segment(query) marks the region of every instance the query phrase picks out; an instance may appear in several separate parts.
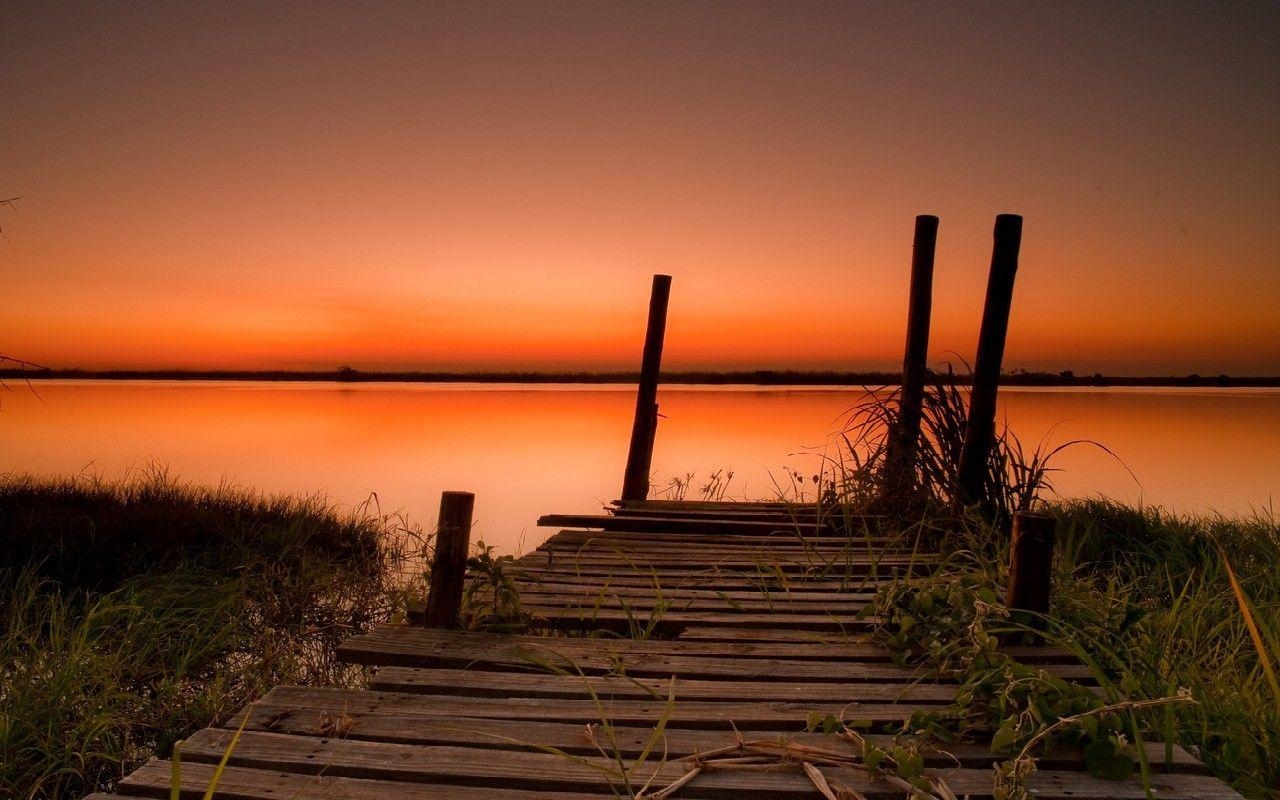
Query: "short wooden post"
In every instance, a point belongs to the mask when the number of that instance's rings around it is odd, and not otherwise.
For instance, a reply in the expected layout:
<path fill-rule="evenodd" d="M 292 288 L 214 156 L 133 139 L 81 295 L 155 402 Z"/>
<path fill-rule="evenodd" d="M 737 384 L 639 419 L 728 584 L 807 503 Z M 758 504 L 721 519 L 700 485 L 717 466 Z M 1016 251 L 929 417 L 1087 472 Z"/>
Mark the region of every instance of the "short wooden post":
<path fill-rule="evenodd" d="M 912 258 L 907 330 L 897 424 L 889 439 L 886 463 L 888 469 L 886 487 L 891 494 L 900 494 L 911 489 L 914 483 L 912 479 L 921 424 L 923 399 L 927 374 L 927 356 L 931 313 L 934 260 L 939 219 L 931 215 L 918 215 L 916 219 Z"/>
<path fill-rule="evenodd" d="M 653 277 L 648 319 L 636 405 L 621 498 L 624 501 L 643 501 L 647 496 L 649 485 L 649 474 L 658 416 L 656 397 L 671 281 L 671 276 L 658 274 Z"/>
<path fill-rule="evenodd" d="M 430 570 L 429 589 L 425 615 L 425 626 L 431 628 L 456 628 L 460 626 L 460 617 L 474 501 L 474 494 L 467 492 L 447 491 L 442 493 L 435 542 L 435 551 Z"/>
<path fill-rule="evenodd" d="M 1017 270 L 1023 220 L 1020 215 L 1002 214 L 996 217 L 993 253 L 975 362 L 966 431 L 958 469 L 958 499 L 965 504 L 986 502 L 985 481 L 990 453 L 994 440 L 997 393 L 1008 327 L 1014 282 Z"/>
<path fill-rule="evenodd" d="M 1011 611 L 1033 612 L 1022 621 L 1039 630 L 1044 630 L 1044 616 L 1049 612 L 1053 553 L 1056 521 L 1052 515 L 1018 511 L 1014 517 L 1010 557 L 1010 570 L 1006 602 Z"/>

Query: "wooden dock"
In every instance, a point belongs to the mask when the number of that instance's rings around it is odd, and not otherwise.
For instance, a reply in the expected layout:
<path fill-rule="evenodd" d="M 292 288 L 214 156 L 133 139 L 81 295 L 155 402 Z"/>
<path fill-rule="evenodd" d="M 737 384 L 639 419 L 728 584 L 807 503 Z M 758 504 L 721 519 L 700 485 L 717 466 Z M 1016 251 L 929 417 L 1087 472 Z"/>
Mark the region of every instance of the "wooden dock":
<path fill-rule="evenodd" d="M 224 725 L 198 732 L 181 746 L 181 797 L 201 798 L 220 760 L 229 754 L 215 797 L 248 800 L 389 798 L 393 800 L 592 798 L 654 794 L 691 773 L 695 755 L 721 751 L 743 738 L 855 752 L 847 741 L 806 730 L 807 719 L 831 714 L 881 723 L 900 722 L 915 710 L 949 704 L 956 688 L 893 665 L 888 652 L 865 641 L 870 621 L 859 614 L 879 585 L 929 569 L 931 554 L 917 543 L 860 529 L 851 535 L 813 515 L 777 505 L 643 502 L 611 516 L 543 518 L 546 524 L 567 528 L 519 560 L 522 603 L 542 631 L 524 635 L 472 633 L 393 624 L 352 638 L 340 649 L 343 659 L 377 668 L 366 690 L 280 686 Z M 773 768 L 749 771 L 705 769 L 670 796 L 681 798 L 823 798 L 811 774 L 780 751 Z M 1137 777 L 1122 782 L 1090 777 L 1076 752 L 1063 748 L 1039 759 L 1039 772 L 1027 782 L 1036 798 L 1147 798 Z M 991 798 L 993 757 L 985 743 L 956 744 L 927 756 L 927 770 L 957 797 Z M 1170 763 L 1162 746 L 1150 746 L 1151 790 L 1155 798 L 1238 798 L 1186 752 L 1175 748 Z M 858 792 L 839 797 L 903 798 L 904 789 L 846 766 L 819 765 L 823 779 Z M 157 758 L 124 780 L 115 797 L 170 797 L 172 763 Z M 1019 659 L 1087 685 L 1090 673 L 1066 654 L 1048 647 L 1009 648 Z"/>

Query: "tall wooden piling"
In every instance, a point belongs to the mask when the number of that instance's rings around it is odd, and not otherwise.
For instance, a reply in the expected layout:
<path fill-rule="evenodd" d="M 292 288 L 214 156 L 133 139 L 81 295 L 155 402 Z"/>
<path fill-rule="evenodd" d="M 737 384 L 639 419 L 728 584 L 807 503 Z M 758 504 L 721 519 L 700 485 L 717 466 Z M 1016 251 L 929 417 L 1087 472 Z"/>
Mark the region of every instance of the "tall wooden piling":
<path fill-rule="evenodd" d="M 622 501 L 642 501 L 646 499 L 649 486 L 649 475 L 658 417 L 656 395 L 665 331 L 665 326 L 671 281 L 671 276 L 658 274 L 653 276 L 647 326 L 634 420 L 621 497 Z"/>
<path fill-rule="evenodd" d="M 430 580 L 425 615 L 425 625 L 429 628 L 459 628 L 460 616 L 474 500 L 473 493 L 454 491 L 442 492 L 435 543 L 435 551 L 430 570 Z"/>
<path fill-rule="evenodd" d="M 1020 246 L 1023 219 L 1020 215 L 1002 214 L 997 216 L 994 229 L 993 253 L 976 356 L 966 431 L 958 469 L 958 498 L 965 504 L 986 502 L 985 482 L 989 457 L 994 440 L 997 393 L 1004 352 Z"/>
<path fill-rule="evenodd" d="M 898 418 L 888 443 L 887 463 L 888 471 L 886 488 L 891 495 L 910 491 L 914 484 L 913 475 L 922 416 L 922 408 L 927 372 L 927 356 L 931 315 L 933 270 L 939 219 L 931 215 L 920 215 L 916 217 L 912 257 L 907 327 Z"/>
<path fill-rule="evenodd" d="M 1049 515 L 1018 511 L 1014 518 L 1010 557 L 1010 567 L 1006 604 L 1014 612 L 1032 612 L 1021 621 L 1038 630 L 1044 630 L 1044 616 L 1049 612 L 1053 553 L 1055 538 L 1055 518 Z"/>

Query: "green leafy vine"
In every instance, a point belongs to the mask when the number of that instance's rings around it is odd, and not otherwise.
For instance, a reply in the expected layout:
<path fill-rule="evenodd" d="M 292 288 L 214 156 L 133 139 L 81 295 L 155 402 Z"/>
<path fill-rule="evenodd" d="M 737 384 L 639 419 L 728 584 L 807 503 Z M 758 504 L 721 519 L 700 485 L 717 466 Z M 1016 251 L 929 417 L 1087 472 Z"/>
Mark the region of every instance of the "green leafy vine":
<path fill-rule="evenodd" d="M 990 740 L 992 754 L 1010 756 L 994 766 L 994 794 L 997 800 L 1025 800 L 1030 796 L 1025 781 L 1036 772 L 1036 755 L 1056 746 L 1078 748 L 1087 771 L 1093 776 L 1117 780 L 1129 777 L 1136 769 L 1147 775 L 1140 713 L 1157 706 L 1194 701 L 1185 690 L 1168 697 L 1144 700 L 1107 702 L 1096 689 L 1067 681 L 1042 668 L 1021 662 L 1001 649 L 1002 640 L 1021 636 L 1026 630 L 1015 624 L 998 597 L 993 581 L 984 572 L 942 573 L 920 580 L 893 584 L 880 590 L 866 612 L 881 619 L 873 637 L 892 652 L 894 661 L 901 666 L 927 665 L 934 677 L 958 683 L 954 701 L 939 710 L 917 711 L 905 722 L 890 750 L 868 742 L 867 764 L 886 765 L 911 782 L 921 774 L 923 761 L 910 754 L 919 753 L 920 741 Z"/>

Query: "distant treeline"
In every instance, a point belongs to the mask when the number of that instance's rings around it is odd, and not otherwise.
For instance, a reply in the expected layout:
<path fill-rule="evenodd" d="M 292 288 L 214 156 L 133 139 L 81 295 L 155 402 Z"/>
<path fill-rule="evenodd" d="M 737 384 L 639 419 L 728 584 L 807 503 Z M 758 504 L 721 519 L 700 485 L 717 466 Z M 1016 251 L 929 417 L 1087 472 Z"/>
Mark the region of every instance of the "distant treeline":
<path fill-rule="evenodd" d="M 605 384 L 625 384 L 638 382 L 638 372 L 558 372 L 502 371 L 482 372 L 362 371 L 345 367 L 329 371 L 119 370 L 41 369 L 1 369 L 0 378 L 13 380 L 44 379 L 233 381 L 304 381 L 361 382 Z M 897 385 L 901 379 L 900 372 L 875 372 L 757 370 L 753 371 L 683 371 L 662 373 L 661 381 L 666 384 L 853 386 Z M 1002 376 L 1001 384 L 1013 386 L 1071 386 L 1094 387 L 1121 386 L 1152 387 L 1280 387 L 1280 377 L 1235 377 L 1227 375 L 1137 376 L 1076 375 L 1070 370 L 1057 373 L 1015 370 Z M 943 382 L 965 384 L 972 382 L 969 374 L 941 375 Z"/>

